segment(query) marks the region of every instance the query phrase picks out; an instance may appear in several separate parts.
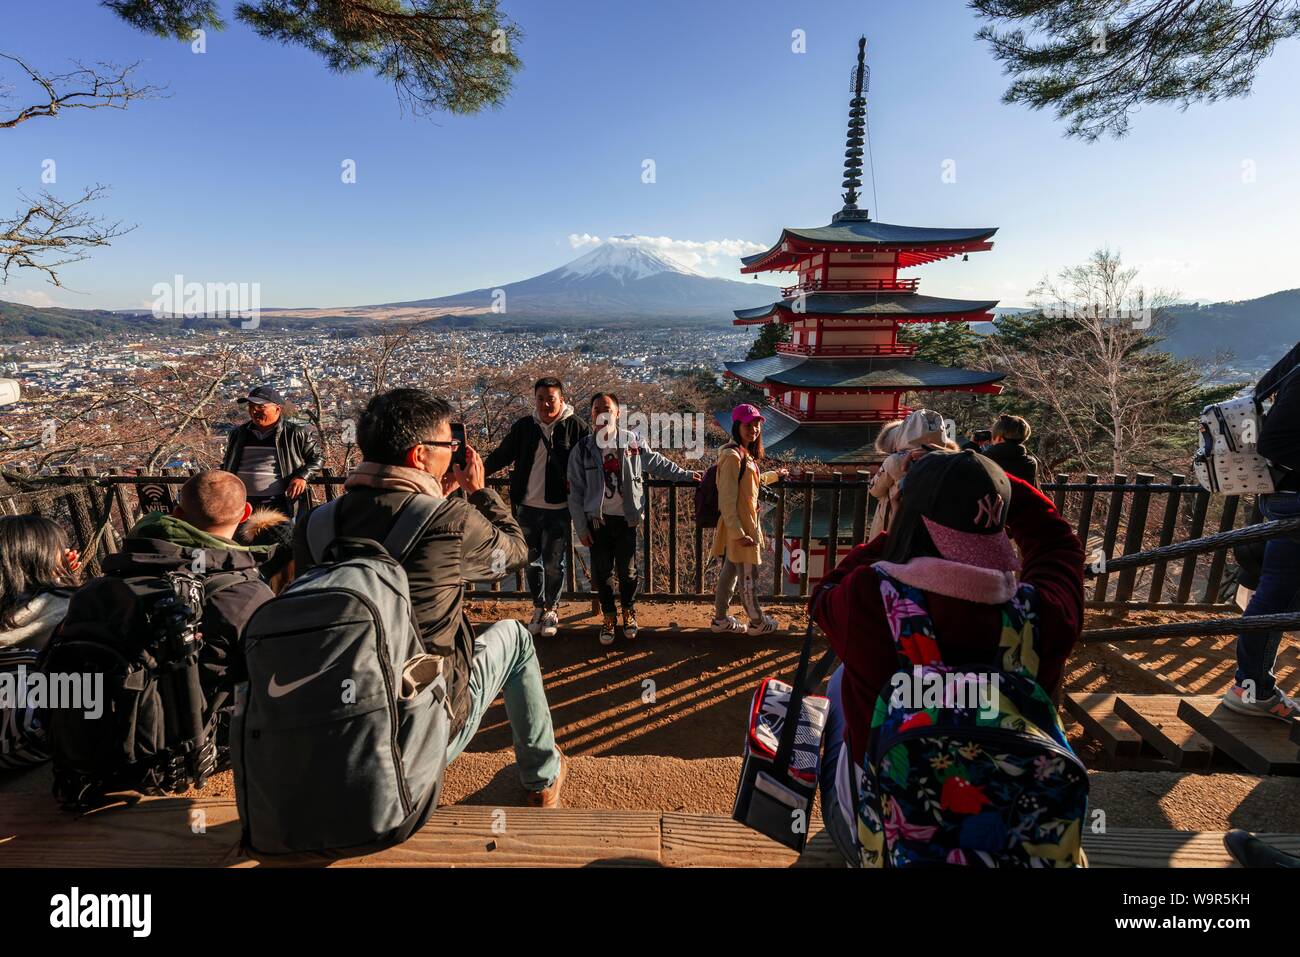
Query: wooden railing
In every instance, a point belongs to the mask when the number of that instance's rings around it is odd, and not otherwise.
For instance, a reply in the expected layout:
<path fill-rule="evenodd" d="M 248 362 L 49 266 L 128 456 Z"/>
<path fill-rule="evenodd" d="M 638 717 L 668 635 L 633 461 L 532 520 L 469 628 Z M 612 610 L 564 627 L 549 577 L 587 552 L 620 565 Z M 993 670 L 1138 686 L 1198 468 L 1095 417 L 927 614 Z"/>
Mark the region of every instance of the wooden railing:
<path fill-rule="evenodd" d="M 783 401 L 771 400 L 772 406 L 790 417 L 800 421 L 837 422 L 870 423 L 891 421 L 898 418 L 905 418 L 911 410 L 906 408 L 881 410 L 837 409 L 822 409 L 814 411 L 799 409 Z"/>
<path fill-rule="evenodd" d="M 919 279 L 809 279 L 798 284 L 781 288 L 782 298 L 789 298 L 800 293 L 835 292 L 915 292 L 919 287 Z"/>
<path fill-rule="evenodd" d="M 1102 561 L 1251 524 L 1252 500 L 1212 495 L 1179 475 L 1158 483 L 1152 475 L 1114 476 L 1109 482 L 1090 474 L 1077 481 L 1061 474 L 1042 488 L 1083 539 L 1088 562 L 1101 570 L 1086 584 L 1089 607 L 1111 609 L 1224 610 L 1232 603 L 1220 594 L 1233 562 L 1228 548 L 1108 573 Z M 154 475 L 75 473 L 67 469 L 54 474 L 5 473 L 11 488 L 0 487 L 0 514 L 43 513 L 66 524 L 92 575 L 102 555 L 118 550 L 126 533 L 144 511 L 170 508 L 176 488 L 189 476 L 173 470 Z M 838 529 L 839 535 L 822 537 L 813 543 L 828 569 L 866 537 L 876 500 L 867 494 L 865 471 L 798 474 L 768 487 L 763 522 L 767 546 L 761 569 L 760 590 L 773 602 L 802 603 L 816 580 L 808 560 L 793 577 L 775 568 L 783 540 L 804 548 L 817 530 Z M 713 533 L 694 522 L 694 483 L 647 480 L 647 503 L 640 536 L 642 594 L 651 599 L 702 600 L 710 599 L 718 571 L 710 556 Z M 469 595 L 476 599 L 526 598 L 522 568 L 505 581 L 477 586 Z M 340 494 L 344 477 L 325 474 L 312 480 L 299 513 Z M 570 597 L 591 597 L 584 554 L 570 545 L 567 586 Z M 488 481 L 506 497 L 507 478 L 498 476 Z M 797 527 L 784 527 L 797 516 Z"/>
<path fill-rule="evenodd" d="M 783 342 L 776 345 L 776 352 L 799 355 L 815 355 L 850 357 L 893 356 L 911 356 L 915 354 L 918 345 L 905 343 L 877 344 L 816 344 Z"/>

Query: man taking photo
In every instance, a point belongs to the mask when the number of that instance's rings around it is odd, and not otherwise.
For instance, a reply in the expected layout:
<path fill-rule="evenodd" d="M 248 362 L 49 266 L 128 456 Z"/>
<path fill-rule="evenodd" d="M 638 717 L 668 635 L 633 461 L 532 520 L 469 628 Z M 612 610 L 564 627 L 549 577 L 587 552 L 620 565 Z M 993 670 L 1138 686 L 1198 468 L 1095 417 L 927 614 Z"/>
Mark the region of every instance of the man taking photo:
<path fill-rule="evenodd" d="M 452 722 L 447 761 L 452 762 L 468 745 L 493 701 L 502 694 L 513 738 L 518 774 L 530 806 L 558 807 L 566 764 L 554 741 L 552 720 L 531 635 L 520 621 L 502 620 L 476 633 L 462 602 L 466 583 L 502 579 L 526 560 L 527 548 L 521 530 L 495 491 L 485 487 L 482 461 L 474 449 L 466 446 L 464 468 L 450 464 L 461 443 L 452 434 L 450 404 L 422 389 L 391 390 L 372 398 L 357 423 L 357 441 L 365 460 L 348 474 L 346 492 L 335 504 L 336 536 L 385 541 L 403 509 L 416 495 L 432 496 L 439 504 L 417 540 L 400 561 L 407 575 L 412 608 L 427 652 L 441 657 L 448 668 Z M 304 520 L 295 529 L 296 573 L 301 576 L 314 565 Z M 459 488 L 465 495 L 450 497 Z"/>
<path fill-rule="evenodd" d="M 228 438 L 222 468 L 239 476 L 247 490 L 247 500 L 255 508 L 271 508 L 293 516 L 293 502 L 305 493 L 308 481 L 322 468 L 322 456 L 314 434 L 308 427 L 291 422 L 282 417 L 283 397 L 271 386 L 258 386 L 236 401 L 248 407 L 249 421 L 233 429 Z"/>

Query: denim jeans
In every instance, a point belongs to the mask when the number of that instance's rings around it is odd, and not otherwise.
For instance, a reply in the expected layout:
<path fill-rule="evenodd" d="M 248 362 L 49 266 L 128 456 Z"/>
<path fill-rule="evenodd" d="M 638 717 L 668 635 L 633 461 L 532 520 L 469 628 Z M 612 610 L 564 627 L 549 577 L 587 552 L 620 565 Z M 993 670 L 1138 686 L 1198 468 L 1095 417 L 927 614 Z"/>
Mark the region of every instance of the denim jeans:
<path fill-rule="evenodd" d="M 1283 613 L 1300 610 L 1300 535 L 1271 538 L 1266 544 L 1259 583 L 1245 610 L 1245 616 Z M 1279 631 L 1240 633 L 1236 646 L 1237 667 L 1236 680 L 1239 685 L 1248 680 L 1254 680 L 1256 700 L 1263 700 L 1273 696 L 1276 685 L 1272 671 L 1283 633 Z M 1260 498 L 1260 507 L 1265 519 L 1273 521 L 1300 517 L 1300 493 L 1278 493 Z"/>
<path fill-rule="evenodd" d="M 548 786 L 558 774 L 560 757 L 555 745 L 551 715 L 531 635 L 521 621 L 509 620 L 496 623 L 476 635 L 470 669 L 470 705 L 464 726 L 448 745 L 448 764 L 462 753 L 478 729 L 487 710 L 499 694 L 503 694 L 521 783 L 526 790 L 536 791 Z"/>
<path fill-rule="evenodd" d="M 517 516 L 529 550 L 526 573 L 529 591 L 533 594 L 534 607 L 552 609 L 557 605 L 564 586 L 571 529 L 569 509 L 545 509 L 520 505 Z"/>
<path fill-rule="evenodd" d="M 841 855 L 850 866 L 859 866 L 859 860 L 855 837 L 856 821 L 856 808 L 842 808 L 836 785 L 840 759 L 847 759 L 847 754 L 841 754 L 844 738 L 845 720 L 841 702 L 841 688 L 844 670 L 842 664 L 833 673 L 828 683 L 827 697 L 830 702 L 823 740 L 823 752 L 819 775 L 822 820 L 824 826 Z M 854 769 L 846 767 L 845 772 L 851 774 Z"/>
<path fill-rule="evenodd" d="M 630 525 L 624 518 L 617 516 L 604 516 L 598 525 L 593 525 L 591 530 L 592 544 L 590 548 L 593 580 L 596 586 L 603 615 L 612 616 L 616 613 L 614 585 L 617 576 L 619 600 L 624 611 L 633 611 L 639 584 L 636 565 L 637 525 Z"/>

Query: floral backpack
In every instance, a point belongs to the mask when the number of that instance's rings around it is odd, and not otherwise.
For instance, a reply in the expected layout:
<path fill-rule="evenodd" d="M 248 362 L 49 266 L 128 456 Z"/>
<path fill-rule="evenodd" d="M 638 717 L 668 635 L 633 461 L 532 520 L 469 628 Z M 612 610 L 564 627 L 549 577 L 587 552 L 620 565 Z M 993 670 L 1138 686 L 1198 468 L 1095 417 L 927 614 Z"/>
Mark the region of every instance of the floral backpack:
<path fill-rule="evenodd" d="M 1034 587 L 1024 583 L 1003 607 L 999 661 L 952 668 L 942 660 L 923 593 L 876 569 L 900 667 L 877 699 L 863 767 L 858 775 L 858 839 L 864 867 L 943 865 L 1034 867 L 1087 866 L 1081 844 L 1088 794 L 1087 771 L 1068 744 L 1053 702 L 1038 683 L 1038 631 Z"/>

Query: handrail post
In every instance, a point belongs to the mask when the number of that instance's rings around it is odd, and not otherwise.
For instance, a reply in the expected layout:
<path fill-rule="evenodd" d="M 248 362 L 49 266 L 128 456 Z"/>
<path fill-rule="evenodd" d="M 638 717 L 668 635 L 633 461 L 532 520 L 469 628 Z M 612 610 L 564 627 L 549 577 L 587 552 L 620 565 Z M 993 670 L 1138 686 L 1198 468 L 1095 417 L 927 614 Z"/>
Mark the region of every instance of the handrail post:
<path fill-rule="evenodd" d="M 1162 522 L 1158 547 L 1163 547 L 1172 543 L 1178 512 L 1181 504 L 1182 494 L 1176 491 L 1166 492 L 1167 500 Z M 1159 603 L 1163 596 L 1163 591 L 1168 561 L 1160 561 L 1154 565 L 1148 599 L 1149 603 Z M 1181 486 L 1185 480 L 1185 476 L 1180 474 L 1172 474 L 1170 483 L 1175 486 Z"/>
<path fill-rule="evenodd" d="M 1105 601 L 1109 576 L 1104 570 L 1104 563 L 1109 561 L 1117 536 L 1128 478 L 1127 474 L 1114 474 L 1113 479 L 1114 488 L 1109 498 L 1107 520 L 1101 549 L 1102 553 L 1103 572 L 1098 575 L 1096 587 L 1094 591 L 1094 601 Z"/>
<path fill-rule="evenodd" d="M 1136 487 L 1133 493 L 1130 504 L 1128 522 L 1122 554 L 1127 555 L 1142 551 L 1143 543 L 1151 493 L 1147 487 L 1154 479 L 1154 475 L 1140 472 L 1136 477 Z M 1115 600 L 1120 603 L 1127 603 L 1132 596 L 1136 575 L 1136 568 L 1126 568 L 1121 571 L 1117 580 Z"/>

